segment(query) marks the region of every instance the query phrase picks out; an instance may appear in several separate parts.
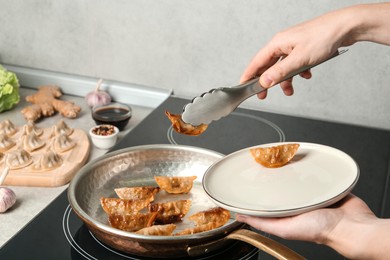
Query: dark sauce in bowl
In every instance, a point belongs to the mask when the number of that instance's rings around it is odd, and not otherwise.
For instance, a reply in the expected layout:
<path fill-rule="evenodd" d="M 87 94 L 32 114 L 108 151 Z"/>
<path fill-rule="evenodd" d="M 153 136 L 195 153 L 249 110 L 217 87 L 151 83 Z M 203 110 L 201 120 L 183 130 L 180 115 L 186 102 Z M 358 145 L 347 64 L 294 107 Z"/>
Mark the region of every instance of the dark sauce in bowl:
<path fill-rule="evenodd" d="M 110 124 L 116 126 L 119 130 L 123 130 L 128 123 L 132 115 L 131 107 L 124 104 L 116 103 L 111 103 L 107 105 L 97 106 L 92 109 L 92 117 L 97 125 L 104 124 Z"/>

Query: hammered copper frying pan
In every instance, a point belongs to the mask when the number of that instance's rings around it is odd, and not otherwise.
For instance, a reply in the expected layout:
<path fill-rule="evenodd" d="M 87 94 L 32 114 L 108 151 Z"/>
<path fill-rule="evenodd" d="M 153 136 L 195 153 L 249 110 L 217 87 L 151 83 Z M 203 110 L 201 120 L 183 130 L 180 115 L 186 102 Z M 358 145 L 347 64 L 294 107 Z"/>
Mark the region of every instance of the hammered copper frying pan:
<path fill-rule="evenodd" d="M 174 258 L 188 256 L 198 256 L 225 246 L 233 239 L 247 242 L 280 259 L 303 259 L 302 257 L 286 247 L 270 239 L 250 230 L 242 229 L 244 225 L 235 220 L 235 214 L 231 212 L 232 218 L 223 226 L 213 230 L 196 234 L 181 236 L 151 236 L 141 235 L 116 229 L 108 225 L 107 216 L 100 206 L 100 197 L 116 197 L 114 188 L 129 186 L 157 185 L 154 181 L 154 175 L 179 176 L 187 176 L 194 175 L 198 176 L 189 195 L 168 195 L 160 192 L 156 200 L 163 201 L 181 199 L 192 199 L 192 205 L 188 216 L 198 211 L 207 209 L 215 206 L 205 193 L 202 186 L 202 178 L 207 168 L 224 156 L 223 155 L 210 150 L 188 146 L 161 144 L 163 145 L 148 145 L 132 147 L 112 152 L 102 156 L 90 162 L 80 169 L 69 185 L 68 192 L 68 199 L 74 211 L 81 219 L 92 233 L 102 242 L 118 250 L 128 253 L 145 257 Z M 190 221 L 185 219 L 177 226 L 178 231 L 191 225 Z"/>

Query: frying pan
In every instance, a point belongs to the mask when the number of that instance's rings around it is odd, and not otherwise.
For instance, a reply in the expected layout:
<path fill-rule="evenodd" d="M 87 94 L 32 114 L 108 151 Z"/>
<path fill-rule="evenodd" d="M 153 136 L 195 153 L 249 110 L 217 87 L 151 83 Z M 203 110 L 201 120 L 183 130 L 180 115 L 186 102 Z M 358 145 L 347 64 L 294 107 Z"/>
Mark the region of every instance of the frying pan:
<path fill-rule="evenodd" d="M 179 195 L 168 194 L 163 191 L 159 192 L 156 198 L 157 202 L 171 201 L 182 199 L 191 199 L 192 203 L 187 216 L 216 206 L 207 196 L 203 189 L 201 181 L 206 170 L 215 162 L 225 155 L 209 150 L 190 146 L 178 145 L 157 144 L 131 147 L 108 153 L 88 163 L 82 167 L 72 180 L 68 189 L 68 197 L 71 207 L 79 218 L 83 221 L 94 236 L 105 244 L 123 252 L 144 257 L 165 258 L 175 258 L 189 256 L 198 256 L 225 246 L 233 240 L 239 240 L 247 242 L 280 259 L 303 259 L 300 255 L 275 241 L 247 229 L 244 229 L 245 225 L 235 220 L 235 214 L 231 211 L 231 219 L 223 226 L 212 230 L 195 234 L 179 236 L 154 236 L 142 235 L 120 230 L 112 227 L 108 224 L 107 215 L 100 206 L 100 197 L 117 197 L 114 188 L 136 186 L 156 186 L 154 175 L 173 176 L 198 176 L 190 193 Z M 184 217 L 182 222 L 177 224 L 176 232 L 189 227 L 193 224 Z"/>

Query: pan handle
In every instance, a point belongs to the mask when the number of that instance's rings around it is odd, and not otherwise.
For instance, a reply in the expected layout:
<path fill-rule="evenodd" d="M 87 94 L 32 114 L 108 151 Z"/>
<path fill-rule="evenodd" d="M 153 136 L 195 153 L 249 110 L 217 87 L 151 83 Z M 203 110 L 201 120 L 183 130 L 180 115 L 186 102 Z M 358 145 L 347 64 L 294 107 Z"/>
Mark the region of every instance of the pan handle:
<path fill-rule="evenodd" d="M 278 259 L 289 260 L 301 260 L 306 259 L 289 248 L 281 244 L 276 241 L 266 237 L 253 231 L 245 229 L 240 229 L 229 234 L 226 238 L 229 239 L 233 239 L 243 241 L 250 244 L 271 255 Z"/>
<path fill-rule="evenodd" d="M 248 243 L 269 254 L 280 260 L 301 260 L 305 259 L 305 258 L 289 248 L 281 244 L 276 241 L 266 237 L 253 231 L 245 229 L 240 229 L 230 233 L 230 234 L 223 238 L 212 242 L 187 248 L 187 253 L 191 256 L 198 256 L 206 253 L 222 246 L 227 239 L 231 239 L 238 240 Z"/>

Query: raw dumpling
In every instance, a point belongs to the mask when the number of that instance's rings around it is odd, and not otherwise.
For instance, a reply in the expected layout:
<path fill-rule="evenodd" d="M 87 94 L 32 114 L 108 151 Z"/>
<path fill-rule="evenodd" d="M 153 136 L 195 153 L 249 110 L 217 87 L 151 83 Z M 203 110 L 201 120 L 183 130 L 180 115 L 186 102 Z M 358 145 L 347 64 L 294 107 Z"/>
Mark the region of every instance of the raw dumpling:
<path fill-rule="evenodd" d="M 37 136 L 41 136 L 43 133 L 43 129 L 41 129 L 37 128 L 33 121 L 28 121 L 28 123 L 23 126 L 22 135 L 26 135 L 32 133 L 33 133 Z"/>
<path fill-rule="evenodd" d="M 159 187 L 149 186 L 141 186 L 139 187 L 128 187 L 116 188 L 115 191 L 119 198 L 123 199 L 144 200 L 149 200 L 150 202 L 154 200 L 154 196 L 158 193 L 160 189 Z"/>
<path fill-rule="evenodd" d="M 66 152 L 67 151 L 71 149 L 76 145 L 69 136 L 64 133 L 60 133 L 60 134 L 54 137 L 53 146 L 54 146 L 54 150 L 60 153 Z"/>
<path fill-rule="evenodd" d="M 165 113 L 169 120 L 171 121 L 173 129 L 177 132 L 183 134 L 195 136 L 202 134 L 207 128 L 209 126 L 205 124 L 202 124 L 198 126 L 194 126 L 183 121 L 181 115 L 177 114 L 171 114 L 170 112 L 166 111 L 165 112 Z"/>
<path fill-rule="evenodd" d="M 256 161 L 265 167 L 270 168 L 274 168 L 283 166 L 289 162 L 293 158 L 299 147 L 299 144 L 283 144 L 283 145 L 261 148 L 263 147 L 254 148 L 250 149 L 251 154 Z"/>
<path fill-rule="evenodd" d="M 4 152 L 8 150 L 14 146 L 15 144 L 15 143 L 11 138 L 10 139 L 6 133 L 0 133 L 0 152 Z"/>
<path fill-rule="evenodd" d="M 114 214 L 119 215 L 130 215 L 136 213 L 141 210 L 145 208 L 151 203 L 147 200 L 128 200 L 117 198 L 102 198 L 100 199 L 101 205 L 102 207 L 105 212 L 110 215 Z"/>
<path fill-rule="evenodd" d="M 7 119 L 7 120 L 0 122 L 0 133 L 4 133 L 9 136 L 10 136 L 16 133 L 17 131 L 16 127 L 14 125 L 11 121 Z"/>
<path fill-rule="evenodd" d="M 45 141 L 41 140 L 34 132 L 32 132 L 28 134 L 23 136 L 22 139 L 22 145 L 25 150 L 29 152 L 31 152 L 37 150 L 41 148 L 45 145 Z"/>
<path fill-rule="evenodd" d="M 6 163 L 11 170 L 14 169 L 18 169 L 23 168 L 31 164 L 32 163 L 32 159 L 31 155 L 25 150 L 20 148 L 16 150 L 8 153 L 6 155 Z"/>
<path fill-rule="evenodd" d="M 51 137 L 52 136 L 56 136 L 60 134 L 64 134 L 68 136 L 72 134 L 73 133 L 73 129 L 68 126 L 65 122 L 64 120 L 60 120 L 57 124 L 53 126 L 52 131 Z"/>
<path fill-rule="evenodd" d="M 155 176 L 154 178 L 160 188 L 164 190 L 169 193 L 176 194 L 188 193 L 192 188 L 193 184 L 193 181 L 198 177 L 194 176 L 187 176 L 181 177 L 177 176 L 173 177 L 169 176 Z"/>
<path fill-rule="evenodd" d="M 190 209 L 191 205 L 191 200 L 178 200 L 176 201 L 161 203 L 150 204 L 148 208 L 150 212 L 158 212 L 159 214 L 157 215 L 156 222 L 159 223 L 163 224 L 167 224 L 179 221 L 187 214 Z"/>
<path fill-rule="evenodd" d="M 120 215 L 112 214 L 114 215 L 109 215 L 108 220 L 110 225 L 115 228 L 126 231 L 134 232 L 144 228 L 152 226 L 157 215 L 157 211 L 152 213 L 137 213 L 130 215 Z"/>
<path fill-rule="evenodd" d="M 146 227 L 135 232 L 135 233 L 143 235 L 163 236 L 170 236 L 176 227 L 176 225 L 174 224 L 168 224 L 164 225 L 155 225 L 148 227 Z"/>
<path fill-rule="evenodd" d="M 208 210 L 196 213 L 195 214 L 190 216 L 189 219 L 195 222 L 196 226 L 192 228 L 188 228 L 183 230 L 182 231 L 175 234 L 176 235 L 186 235 L 198 233 L 211 230 L 222 226 L 229 220 L 230 216 L 230 212 L 226 210 L 219 207 L 215 208 L 213 208 Z"/>
<path fill-rule="evenodd" d="M 39 160 L 34 166 L 34 170 L 38 170 L 42 171 L 51 170 L 60 166 L 61 166 L 62 162 L 62 157 L 50 149 L 49 150 L 42 154 Z"/>

